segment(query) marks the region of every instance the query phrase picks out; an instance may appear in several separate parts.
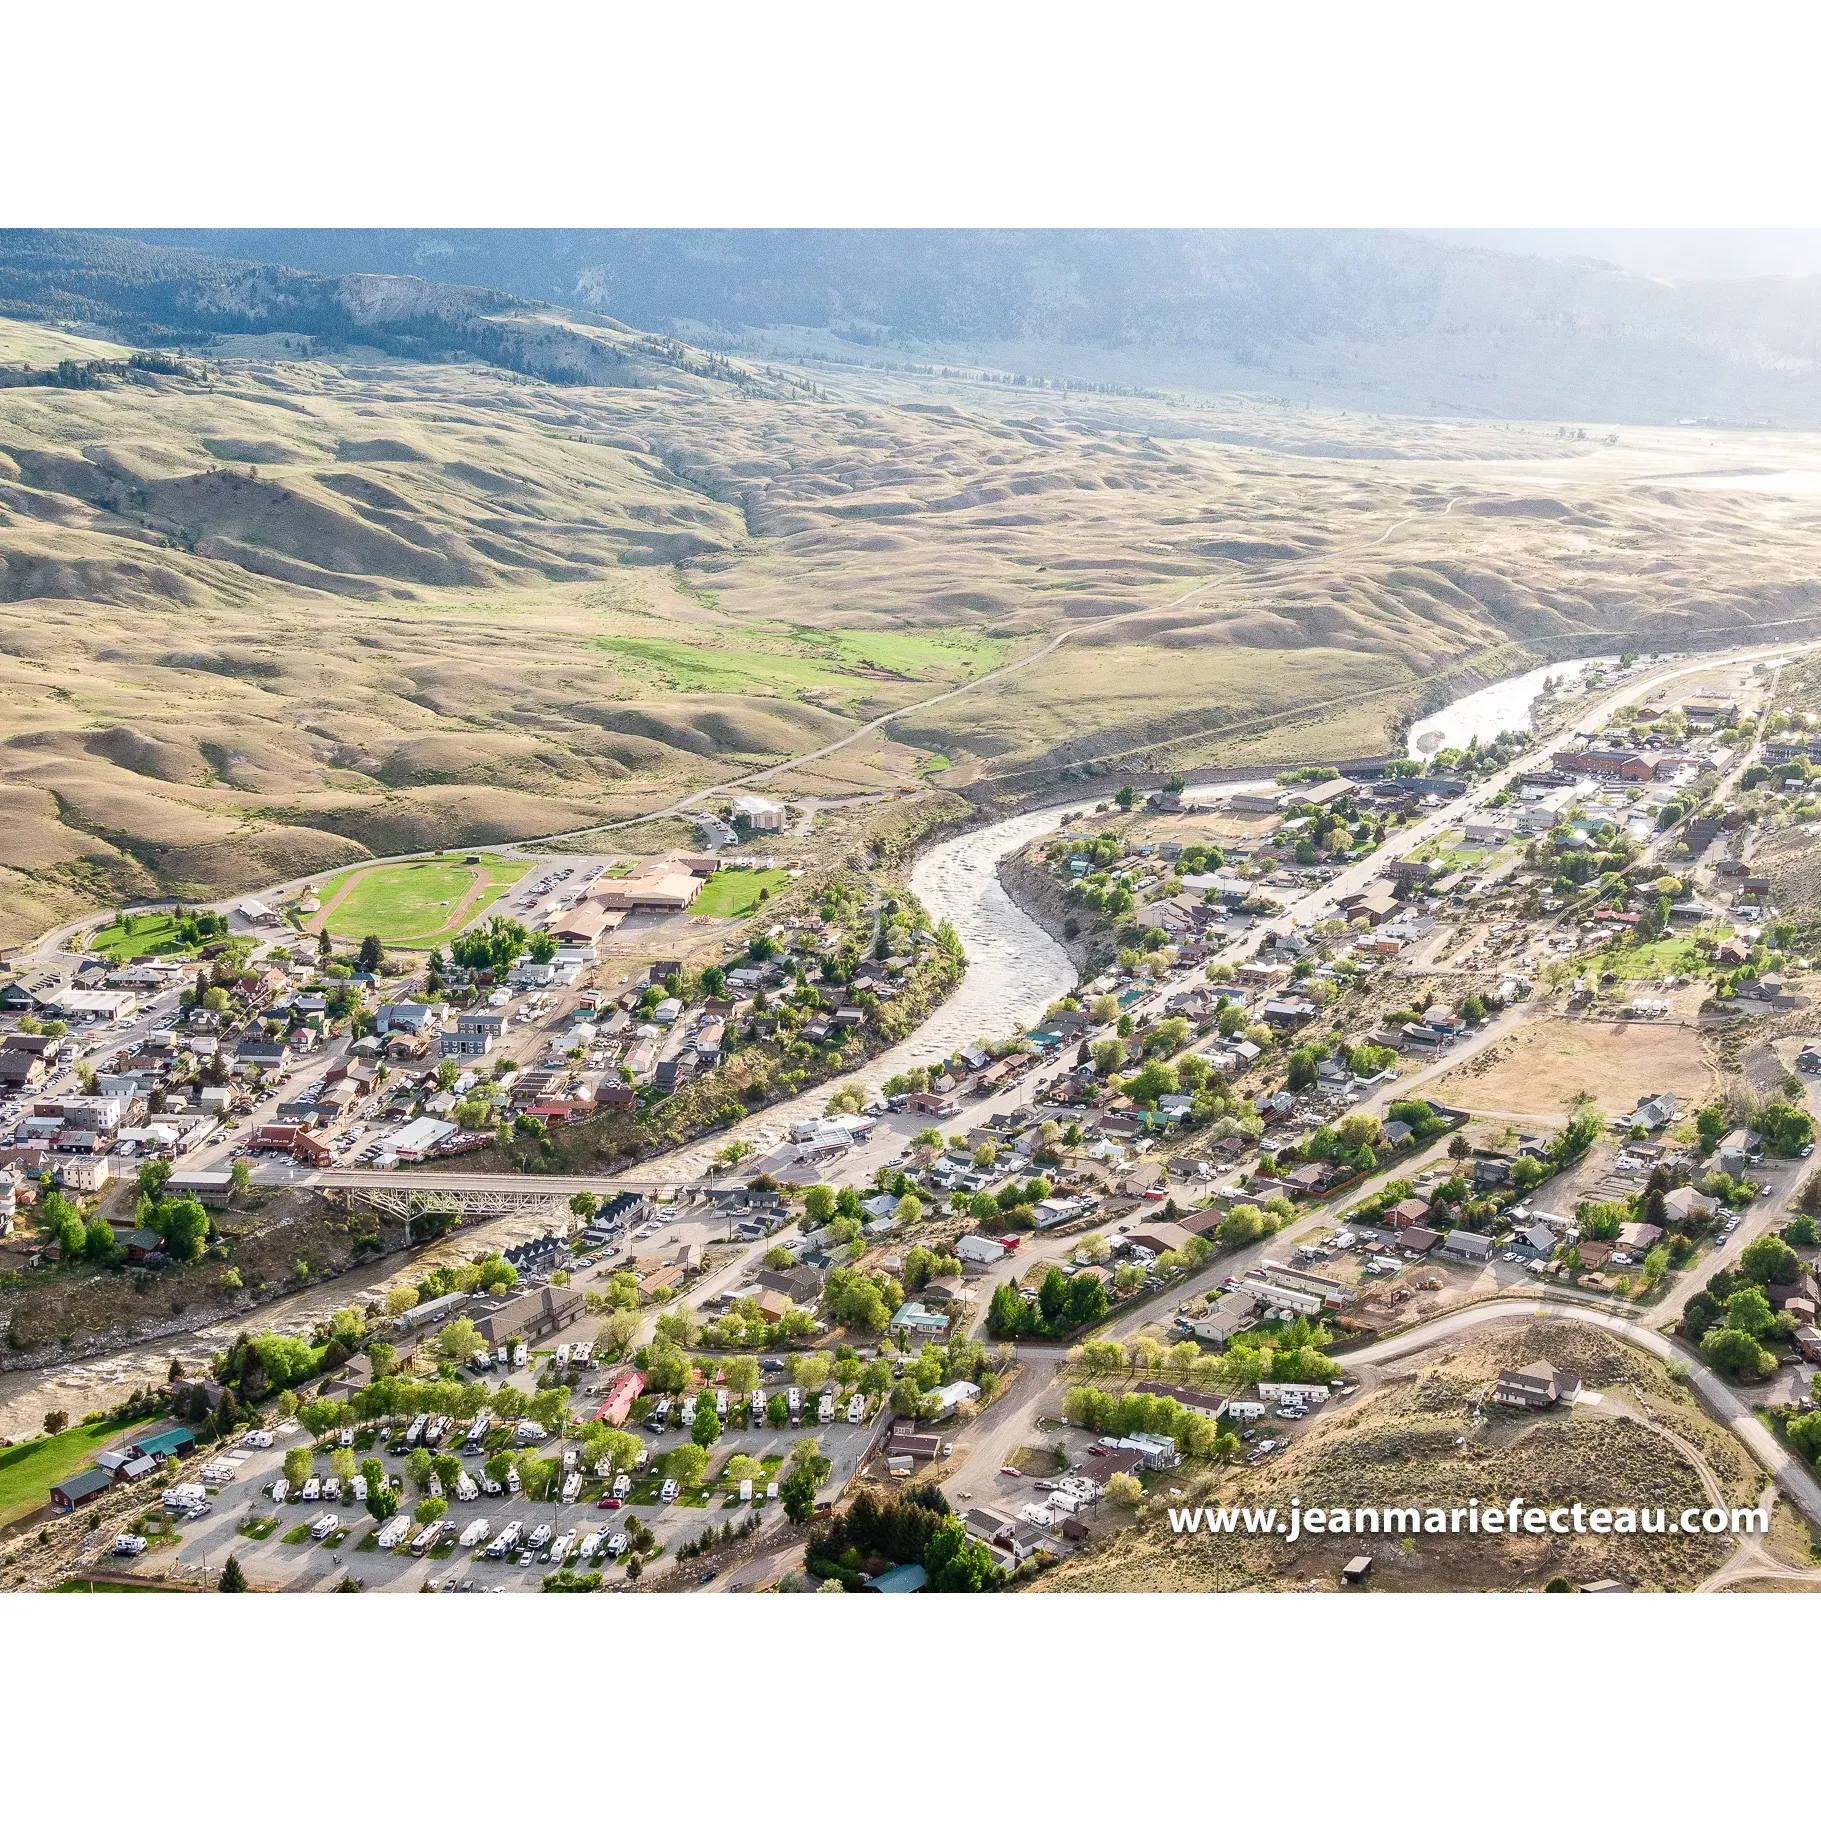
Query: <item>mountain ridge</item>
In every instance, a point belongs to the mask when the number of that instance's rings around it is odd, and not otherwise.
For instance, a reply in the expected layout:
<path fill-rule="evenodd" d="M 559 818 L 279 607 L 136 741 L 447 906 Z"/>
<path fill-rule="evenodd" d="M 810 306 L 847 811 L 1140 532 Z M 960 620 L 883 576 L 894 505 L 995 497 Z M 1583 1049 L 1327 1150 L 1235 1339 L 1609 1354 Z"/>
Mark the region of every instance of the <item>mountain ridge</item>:
<path fill-rule="evenodd" d="M 142 230 L 139 243 L 277 263 L 330 274 L 388 273 L 472 287 L 724 348 L 787 352 L 792 330 L 827 335 L 846 348 L 894 349 L 924 357 L 1022 362 L 1034 373 L 1190 390 L 1256 392 L 1394 412 L 1660 422 L 1694 418 L 1801 428 L 1821 426 L 1821 277 L 1726 279 L 1673 285 L 1582 257 L 1552 259 L 1389 232 L 1306 230 Z"/>

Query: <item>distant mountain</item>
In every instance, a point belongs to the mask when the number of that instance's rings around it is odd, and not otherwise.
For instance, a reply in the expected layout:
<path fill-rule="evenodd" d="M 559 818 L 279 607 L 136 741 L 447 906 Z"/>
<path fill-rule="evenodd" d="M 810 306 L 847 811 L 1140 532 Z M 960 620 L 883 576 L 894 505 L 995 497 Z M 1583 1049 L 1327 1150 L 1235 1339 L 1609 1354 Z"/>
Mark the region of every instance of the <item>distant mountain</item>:
<path fill-rule="evenodd" d="M 306 272 L 400 274 L 553 304 L 692 339 L 767 346 L 766 332 L 795 327 L 911 354 L 977 358 L 1049 375 L 1193 389 L 1245 391 L 1394 411 L 1633 421 L 1700 419 L 1821 427 L 1821 278 L 1809 276 L 1672 285 L 1587 259 L 1548 259 L 1399 233 L 1303 231 L 864 231 L 422 230 L 140 232 L 138 241 Z"/>
<path fill-rule="evenodd" d="M 0 231 L 0 315 L 87 324 L 124 340 L 154 345 L 205 340 L 222 335 L 283 333 L 333 347 L 356 343 L 410 358 L 468 357 L 564 383 L 638 384 L 642 364 L 623 347 L 550 320 L 529 300 L 485 287 L 463 286 L 414 274 L 324 273 L 296 269 L 281 261 L 240 259 L 217 250 L 195 250 L 100 234 L 47 231 Z"/>

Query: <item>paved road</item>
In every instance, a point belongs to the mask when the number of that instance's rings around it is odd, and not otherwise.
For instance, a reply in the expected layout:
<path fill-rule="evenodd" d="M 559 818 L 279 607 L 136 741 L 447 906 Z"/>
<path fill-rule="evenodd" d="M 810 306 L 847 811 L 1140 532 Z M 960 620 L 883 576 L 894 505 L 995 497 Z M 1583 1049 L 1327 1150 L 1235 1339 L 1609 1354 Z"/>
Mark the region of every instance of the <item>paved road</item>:
<path fill-rule="evenodd" d="M 1651 1329 L 1608 1310 L 1536 1291 L 1528 1296 L 1515 1295 L 1445 1313 L 1428 1322 L 1346 1355 L 1347 1366 L 1384 1364 L 1433 1347 L 1437 1342 L 1494 1322 L 1513 1320 L 1572 1321 L 1606 1330 L 1662 1360 L 1679 1362 L 1686 1370 L 1690 1387 L 1711 1415 L 1735 1435 L 1780 1488 L 1811 1521 L 1821 1525 L 1821 1486 L 1756 1417 L 1746 1400 L 1692 1352 Z"/>

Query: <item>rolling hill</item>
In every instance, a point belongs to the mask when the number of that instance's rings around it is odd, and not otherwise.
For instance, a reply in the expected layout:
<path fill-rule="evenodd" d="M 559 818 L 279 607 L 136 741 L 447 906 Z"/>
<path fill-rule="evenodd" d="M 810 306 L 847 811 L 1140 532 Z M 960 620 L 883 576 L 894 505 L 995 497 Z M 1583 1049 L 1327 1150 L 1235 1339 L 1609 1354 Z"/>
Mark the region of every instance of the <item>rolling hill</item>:
<path fill-rule="evenodd" d="M 484 284 L 342 274 L 90 235 L 1 235 L 0 256 L 0 946 L 94 906 L 165 893 L 210 899 L 381 853 L 553 835 L 651 813 L 765 765 L 796 764 L 772 789 L 831 798 L 915 783 L 938 765 L 945 783 L 1006 801 L 1054 790 L 1069 771 L 1291 762 L 1384 751 L 1402 716 L 1544 655 L 1766 639 L 1817 626 L 1815 495 L 1776 476 L 1821 471 L 1811 436 L 1398 417 L 1245 396 L 1163 398 L 935 364 L 822 338 L 807 360 L 718 349 Z"/>

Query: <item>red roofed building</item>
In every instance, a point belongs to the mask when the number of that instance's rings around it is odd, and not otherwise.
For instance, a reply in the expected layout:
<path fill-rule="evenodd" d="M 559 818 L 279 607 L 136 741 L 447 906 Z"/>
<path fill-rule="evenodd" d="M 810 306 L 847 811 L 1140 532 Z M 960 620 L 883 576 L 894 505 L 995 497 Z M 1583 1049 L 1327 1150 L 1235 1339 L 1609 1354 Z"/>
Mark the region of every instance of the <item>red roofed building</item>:
<path fill-rule="evenodd" d="M 642 1394 L 646 1381 L 644 1373 L 633 1370 L 619 1374 L 610 1385 L 608 1396 L 596 1412 L 596 1419 L 615 1426 L 624 1424 L 636 1399 Z"/>

